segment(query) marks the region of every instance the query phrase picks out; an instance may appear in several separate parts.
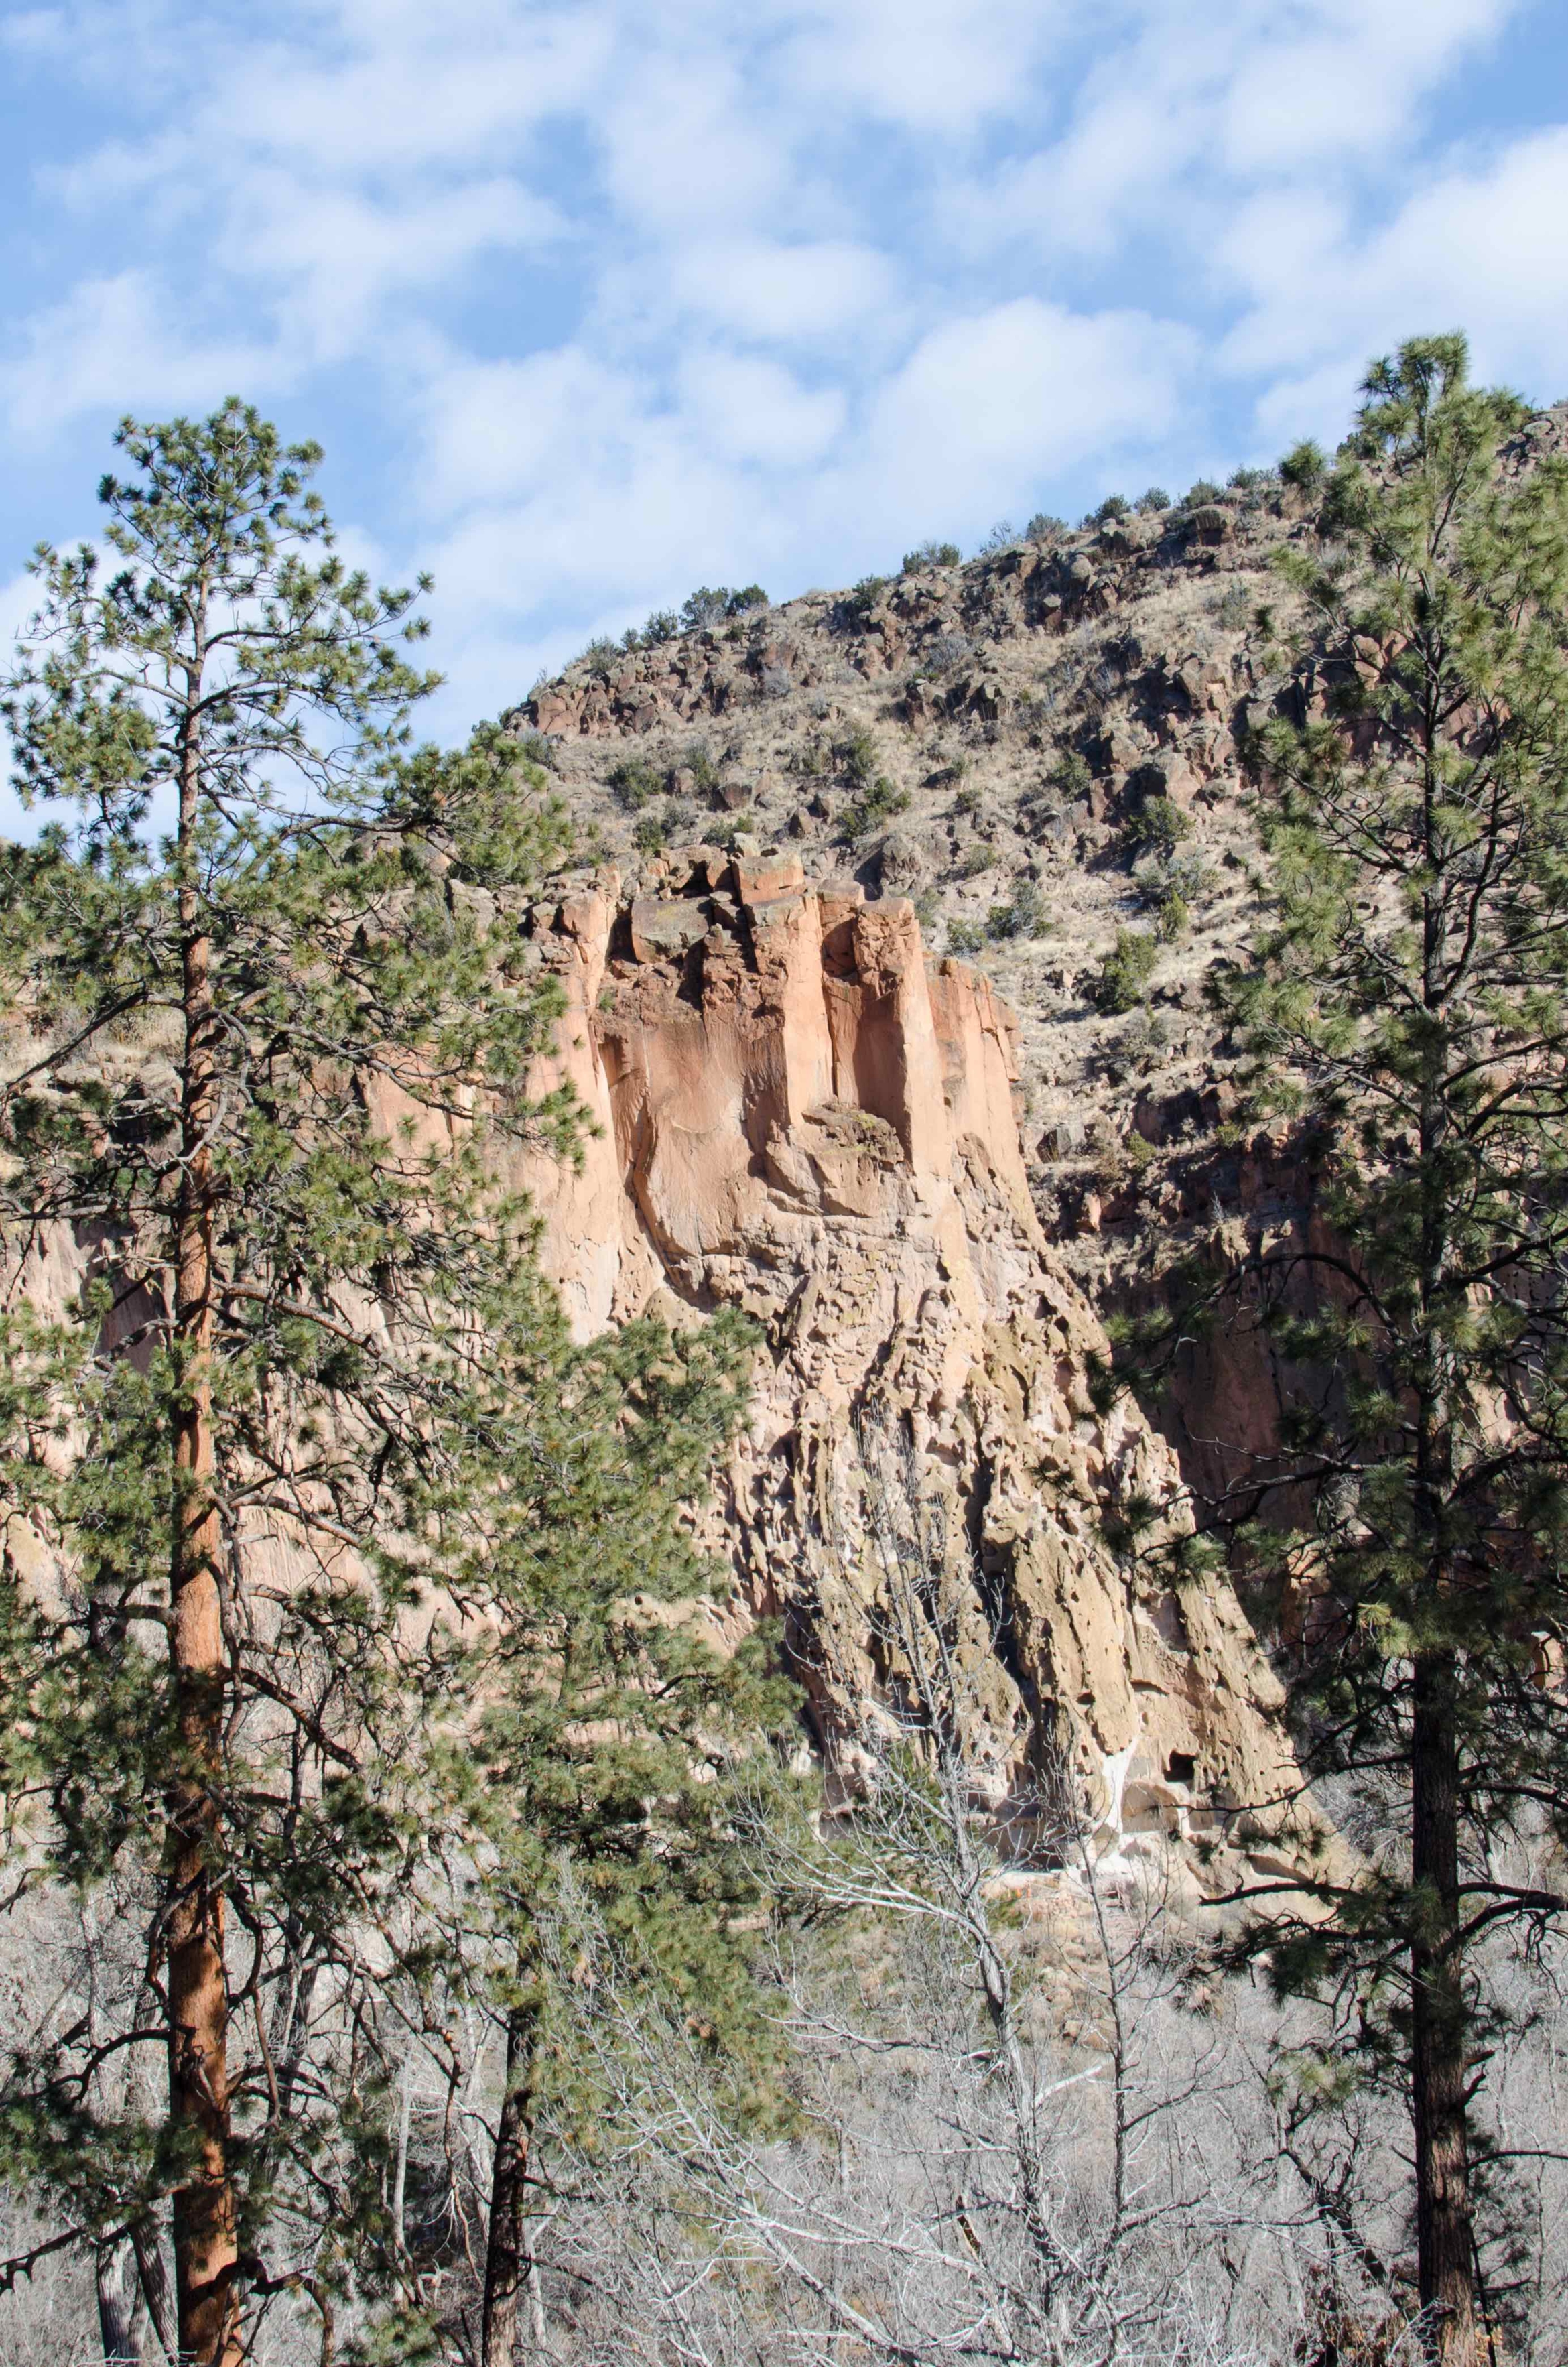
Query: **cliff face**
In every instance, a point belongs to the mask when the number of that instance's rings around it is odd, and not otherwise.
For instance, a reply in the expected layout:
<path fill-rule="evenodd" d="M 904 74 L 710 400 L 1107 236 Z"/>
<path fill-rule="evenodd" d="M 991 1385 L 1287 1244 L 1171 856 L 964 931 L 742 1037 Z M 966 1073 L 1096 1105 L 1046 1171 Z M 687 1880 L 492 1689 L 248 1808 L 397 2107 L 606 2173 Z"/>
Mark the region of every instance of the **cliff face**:
<path fill-rule="evenodd" d="M 841 867 L 875 898 L 913 897 L 927 946 L 979 960 L 1018 1014 L 1019 1107 L 1028 1187 L 1050 1241 L 1096 1307 L 1147 1305 L 1164 1297 L 1163 1269 L 1178 1256 L 1227 1270 L 1248 1241 L 1305 1235 L 1314 1222 L 1313 1182 L 1290 1141 L 1247 1119 L 1204 982 L 1215 965 L 1245 959 L 1258 925 L 1258 842 L 1242 757 L 1248 731 L 1273 713 L 1323 717 L 1357 670 L 1353 647 L 1292 657 L 1292 630 L 1307 625 L 1272 562 L 1282 544 L 1312 545 L 1317 525 L 1303 497 L 1278 481 L 1247 474 L 1225 490 L 1200 489 L 1171 507 L 1017 539 L 964 564 L 916 563 L 843 593 L 816 592 L 729 621 L 577 661 L 514 712 L 513 725 L 548 763 L 558 789 L 635 893 L 660 888 L 653 845 L 731 832 L 741 852 L 784 843 L 820 877 Z M 1299 1384 L 1263 1335 L 1241 1326 L 1218 1347 L 1189 1352 L 1160 1415 L 1192 1489 L 1211 1493 L 1276 1447 L 1280 1409 Z M 1568 447 L 1568 403 L 1528 421 L 1504 457 L 1510 471 Z M 1129 999 L 1100 992 L 1100 970 L 1122 930 L 1137 933 L 1149 972 Z"/>
<path fill-rule="evenodd" d="M 750 1312 L 763 1334 L 750 1423 L 732 1457 L 710 1533 L 735 1572 L 731 1619 L 781 1616 L 824 1744 L 840 1746 L 897 1678 L 879 1644 L 888 1535 L 919 1505 L 940 1544 L 940 1592 L 961 1639 L 988 1790 L 1000 1802 L 1064 1753 L 1091 1776 L 1107 1842 L 1138 1852 L 1179 1832 L 1225 1840 L 1211 1878 L 1235 1874 L 1235 1850 L 1258 1853 L 1279 1819 L 1247 1813 L 1289 1783 L 1275 1684 L 1227 1586 L 1172 1593 L 1116 1559 L 1101 1529 L 1132 1499 L 1160 1500 L 1178 1479 L 1171 1451 L 1127 1402 L 1097 1414 L 1086 1381 L 1104 1338 L 1087 1301 L 1046 1241 L 1032 1206 L 1014 1110 L 1014 1017 L 985 979 L 958 961 L 928 959 L 912 906 L 840 880 L 808 886 L 797 860 L 748 861 L 701 850 L 652 866 L 629 900 L 614 872 L 528 916 L 537 957 L 566 987 L 559 1061 L 598 1123 L 580 1173 L 541 1163 L 529 1179 L 547 1222 L 547 1259 L 583 1335 L 655 1303 L 679 1321 L 728 1303 Z"/>

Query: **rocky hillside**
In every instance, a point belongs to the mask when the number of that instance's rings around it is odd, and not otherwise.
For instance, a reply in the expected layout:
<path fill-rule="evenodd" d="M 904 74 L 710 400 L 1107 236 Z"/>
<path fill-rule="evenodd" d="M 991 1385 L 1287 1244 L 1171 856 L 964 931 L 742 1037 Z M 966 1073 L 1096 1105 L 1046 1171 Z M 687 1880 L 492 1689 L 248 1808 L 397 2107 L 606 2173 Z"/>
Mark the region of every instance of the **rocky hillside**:
<path fill-rule="evenodd" d="M 706 839 L 751 857 L 771 847 L 797 851 L 818 875 L 856 880 L 868 895 L 910 897 L 931 948 L 979 961 L 1019 1014 L 1020 1116 L 1032 1188 L 1055 1233 L 1094 1235 L 1130 1196 L 1156 1189 L 1146 1151 L 1210 1137 L 1230 1114 L 1224 1053 L 1205 1008 L 1203 971 L 1244 945 L 1253 923 L 1252 843 L 1237 755 L 1242 732 L 1297 688 L 1261 661 L 1255 611 L 1279 594 L 1269 562 L 1279 542 L 1314 531 L 1299 498 L 1273 485 L 997 551 L 964 565 L 919 565 L 840 595 L 819 593 L 604 663 L 579 662 L 511 719 L 544 755 L 574 811 L 636 885 L 654 882 L 662 850 Z M 1136 934 L 1124 985 L 1103 977 L 1121 929 Z"/>
<path fill-rule="evenodd" d="M 1316 536 L 1312 502 L 1276 477 L 1243 471 L 1239 482 L 1169 507 L 1013 542 L 962 565 L 915 557 L 897 576 L 800 598 L 618 653 L 600 648 L 544 685 L 508 720 L 546 763 L 586 832 L 637 892 L 680 870 L 679 852 L 702 840 L 753 861 L 771 849 L 797 853 L 817 878 L 911 900 L 930 949 L 977 962 L 1017 1014 L 1017 1104 L 1029 1189 L 1053 1247 L 1101 1308 L 1140 1293 L 1176 1248 L 1227 1255 L 1227 1229 L 1303 1221 L 1308 1183 L 1284 1140 L 1247 1123 L 1204 983 L 1210 968 L 1242 953 L 1257 923 L 1256 839 L 1241 753 L 1247 730 L 1273 712 L 1317 713 L 1358 656 L 1351 648 L 1290 662 L 1291 597 L 1270 562 L 1280 546 Z M 1217 1369 L 1189 1365 L 1166 1419 L 1193 1480 L 1213 1478 L 1213 1436 L 1264 1445 L 1281 1376 L 1256 1340 Z M 1533 417 L 1504 457 L 1513 470 L 1568 443 L 1568 404 Z"/>

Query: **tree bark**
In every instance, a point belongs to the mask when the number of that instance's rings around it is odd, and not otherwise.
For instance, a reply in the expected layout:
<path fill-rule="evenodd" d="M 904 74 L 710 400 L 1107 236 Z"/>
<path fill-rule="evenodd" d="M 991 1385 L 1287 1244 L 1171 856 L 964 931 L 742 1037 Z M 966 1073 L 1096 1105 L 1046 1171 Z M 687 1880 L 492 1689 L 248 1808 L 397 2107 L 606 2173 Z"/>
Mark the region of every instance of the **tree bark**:
<path fill-rule="evenodd" d="M 191 2169 L 172 2203 L 177 2326 L 181 2357 L 199 2367 L 239 2367 L 236 2210 L 231 2169 L 223 1887 L 219 1798 L 226 1682 L 220 1575 L 221 1529 L 216 1497 L 212 1391 L 214 1173 L 210 1138 L 218 1103 L 209 936 L 205 933 L 195 878 L 200 783 L 196 704 L 202 667 L 198 629 L 181 761 L 179 844 L 184 873 L 180 892 L 184 1035 L 182 1150 L 174 1331 L 178 1387 L 175 1416 L 170 1648 L 180 1761 L 169 1790 L 164 1891 L 170 2111 L 175 2132 L 189 2147 Z"/>
<path fill-rule="evenodd" d="M 105 2367 L 141 2367 L 141 2349 L 136 2323 L 140 2295 L 135 2258 L 129 2239 L 124 2237 L 99 2247 L 95 2262 L 95 2280 L 100 2341 Z"/>
<path fill-rule="evenodd" d="M 130 2229 L 130 2240 L 136 2256 L 141 2289 L 148 2317 L 165 2358 L 172 2362 L 177 2361 L 178 2345 L 175 2316 L 157 2226 L 150 2216 L 140 2221 Z"/>
<path fill-rule="evenodd" d="M 1468 2024 L 1459 1934 L 1459 1757 L 1455 1661 L 1450 1651 L 1418 1654 L 1415 1664 L 1412 1750 L 1412 1870 L 1416 1897 L 1411 1954 L 1412 1993 L 1411 2078 L 1416 2164 L 1418 2293 L 1429 2323 L 1426 2347 L 1436 2367 L 1480 2367 L 1468 2138 Z"/>
<path fill-rule="evenodd" d="M 525 2240 L 525 2212 L 526 2181 L 536 2110 L 534 2086 L 536 2026 L 533 2010 L 518 2009 L 508 2017 L 505 2086 L 493 2161 L 481 2337 L 481 2367 L 513 2367 L 517 2357 L 520 2296 L 525 2277 L 533 2272 Z"/>

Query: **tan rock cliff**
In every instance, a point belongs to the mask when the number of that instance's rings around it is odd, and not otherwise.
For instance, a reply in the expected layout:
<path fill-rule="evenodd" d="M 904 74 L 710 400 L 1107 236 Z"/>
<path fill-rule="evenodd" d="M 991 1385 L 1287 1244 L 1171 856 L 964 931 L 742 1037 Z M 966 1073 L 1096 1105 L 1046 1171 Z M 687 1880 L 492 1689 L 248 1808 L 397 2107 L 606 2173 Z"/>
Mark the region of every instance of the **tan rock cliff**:
<path fill-rule="evenodd" d="M 1014 1017 L 984 977 L 957 961 L 926 957 L 912 905 L 840 882 L 807 883 L 798 861 L 735 859 L 704 850 L 661 859 L 629 902 L 615 872 L 528 915 L 533 946 L 569 996 L 558 1059 L 599 1125 L 579 1173 L 541 1163 L 529 1179 L 547 1222 L 547 1259 L 583 1335 L 659 1301 L 688 1320 L 720 1304 L 744 1307 L 762 1329 L 754 1399 L 709 1529 L 734 1569 L 733 1619 L 779 1615 L 829 1752 L 897 1678 L 877 1660 L 878 1509 L 913 1491 L 936 1510 L 947 1545 L 940 1583 L 981 1709 L 976 1748 L 997 1801 L 1028 1785 L 1052 1753 L 1066 1753 L 1092 1777 L 1107 1846 L 1156 1852 L 1176 1832 L 1228 1842 L 1205 1879 L 1224 1884 L 1280 1821 L 1265 1807 L 1292 1784 L 1275 1682 L 1226 1584 L 1173 1592 L 1116 1559 L 1101 1523 L 1134 1498 L 1163 1500 L 1178 1484 L 1172 1452 L 1128 1402 L 1099 1414 L 1088 1389 L 1089 1361 L 1105 1343 L 1093 1312 L 1044 1239 L 1031 1202 L 1013 1105 Z"/>

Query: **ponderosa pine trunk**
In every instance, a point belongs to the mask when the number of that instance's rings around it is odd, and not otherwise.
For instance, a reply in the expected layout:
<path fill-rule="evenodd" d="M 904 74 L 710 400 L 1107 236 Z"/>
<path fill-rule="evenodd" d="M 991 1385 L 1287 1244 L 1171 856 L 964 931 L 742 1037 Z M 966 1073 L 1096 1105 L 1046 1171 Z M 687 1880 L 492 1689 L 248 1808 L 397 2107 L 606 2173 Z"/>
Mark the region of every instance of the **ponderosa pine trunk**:
<path fill-rule="evenodd" d="M 199 696 L 202 664 L 198 623 L 181 751 L 179 841 L 184 1040 L 181 1179 L 174 1331 L 179 1387 L 175 1418 L 170 1649 L 180 1761 L 168 1795 L 164 1915 L 167 1974 L 170 2114 L 175 2133 L 190 2147 L 191 2171 L 172 2197 L 177 2328 L 181 2357 L 199 2367 L 238 2367 L 237 2225 L 231 2166 L 223 1891 L 218 1793 L 221 1760 L 225 1662 L 220 1579 L 221 1527 L 216 1495 L 212 1393 L 214 1175 L 210 1139 L 218 1096 L 209 939 L 194 879 L 200 794 Z"/>
<path fill-rule="evenodd" d="M 1428 2355 L 1437 2367 L 1478 2367 L 1474 2231 L 1469 2172 L 1469 2032 L 1461 1922 L 1459 1667 L 1453 1648 L 1417 1650 L 1412 1670 L 1411 1785 L 1411 1869 L 1416 1908 L 1412 1931 L 1410 2076 L 1416 2196 L 1417 2282 Z M 1416 1535 L 1428 1559 L 1425 1578 L 1432 1610 L 1439 1614 L 1450 1576 L 1445 1546 L 1443 1508 L 1453 1477 L 1452 1402 L 1438 1348 L 1438 1318 L 1450 1285 L 1450 1224 L 1442 1161 L 1450 1123 L 1448 1090 L 1438 1063 L 1453 986 L 1445 899 L 1430 886 L 1423 895 L 1422 1001 L 1432 1024 L 1432 1063 L 1423 1082 L 1418 1127 L 1422 1181 L 1421 1307 L 1425 1353 L 1418 1397 L 1414 1478 Z M 1434 880 L 1447 878 L 1448 850 L 1439 756 L 1443 737 L 1441 672 L 1428 651 L 1419 728 L 1423 762 L 1422 842 Z"/>
<path fill-rule="evenodd" d="M 504 2092 L 497 2133 L 492 2175 L 481 2337 L 481 2367 L 514 2367 L 517 2353 L 521 2293 L 525 2274 L 532 2273 L 525 2241 L 526 2184 L 534 2125 L 536 2019 L 532 2008 L 514 2009 L 508 2018 Z"/>
<path fill-rule="evenodd" d="M 1468 2017 L 1463 1988 L 1459 1886 L 1459 1757 L 1455 1659 L 1450 1651 L 1419 1654 L 1415 1662 L 1412 1748 L 1412 1869 L 1418 1920 L 1411 1949 L 1412 2010 L 1410 2059 L 1416 2167 L 1418 2293 L 1429 2324 L 1427 2350 L 1438 2367 L 1479 2367 L 1468 2131 Z"/>

